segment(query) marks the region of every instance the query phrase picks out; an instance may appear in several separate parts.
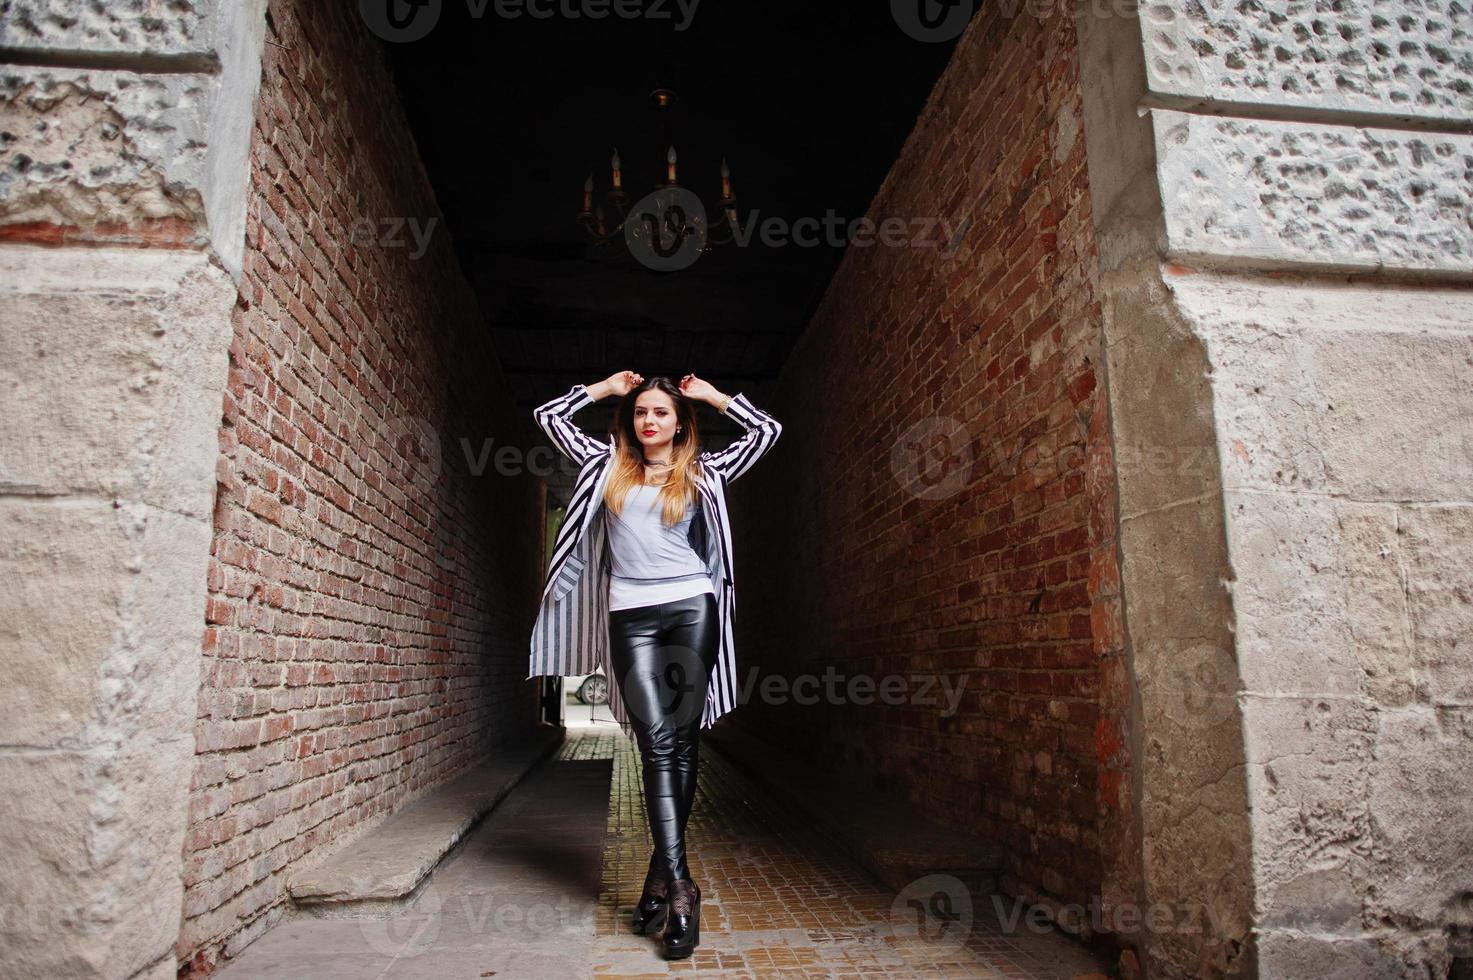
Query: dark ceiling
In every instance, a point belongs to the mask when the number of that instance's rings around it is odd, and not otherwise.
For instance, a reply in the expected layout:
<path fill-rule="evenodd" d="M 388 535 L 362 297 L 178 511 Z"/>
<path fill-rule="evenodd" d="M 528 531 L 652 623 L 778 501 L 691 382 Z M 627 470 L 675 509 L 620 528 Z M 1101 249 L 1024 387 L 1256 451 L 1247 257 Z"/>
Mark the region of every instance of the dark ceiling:
<path fill-rule="evenodd" d="M 609 188 L 612 149 L 621 152 L 625 189 L 637 200 L 663 177 L 663 146 L 651 91 L 662 86 L 678 94 L 666 124 L 679 156 L 679 178 L 719 219 L 719 166 L 727 158 L 743 221 L 863 216 L 951 53 L 953 43 L 919 42 L 900 29 L 884 1 L 827 4 L 757 0 L 700 0 L 688 15 L 675 0 L 602 0 L 602 7 L 641 11 L 641 17 L 530 17 L 521 2 L 500 7 L 525 11 L 516 19 L 497 15 L 498 0 L 444 0 L 440 17 L 426 37 L 384 45 L 429 176 L 491 331 L 519 409 L 525 413 L 578 382 L 590 383 L 623 368 L 678 378 L 691 370 L 728 394 L 743 392 L 760 405 L 842 258 L 842 246 L 767 246 L 755 235 L 747 247 L 721 246 L 678 272 L 653 272 L 619 248 L 592 248 L 577 220 L 584 180 L 592 171 L 598 200 Z M 715 448 L 731 438 L 714 412 L 702 415 L 704 442 Z M 591 432 L 606 432 L 611 401 L 580 414 L 578 422 Z M 541 11 L 592 10 L 599 0 L 529 0 Z"/>

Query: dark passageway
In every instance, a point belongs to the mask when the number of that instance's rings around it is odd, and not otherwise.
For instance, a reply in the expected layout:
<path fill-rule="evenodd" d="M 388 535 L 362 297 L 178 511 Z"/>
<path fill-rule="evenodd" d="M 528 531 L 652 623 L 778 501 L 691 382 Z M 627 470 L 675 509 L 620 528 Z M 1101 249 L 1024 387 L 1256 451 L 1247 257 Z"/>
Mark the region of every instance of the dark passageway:
<path fill-rule="evenodd" d="M 1079 903 L 1129 887 L 1129 831 L 1101 837 L 1104 823 L 1128 827 L 1130 814 L 1110 803 L 1128 778 L 1122 750 L 1126 704 L 1106 682 L 1122 670 L 1110 489 L 1102 480 L 1104 402 L 1096 379 L 1101 335 L 1076 49 L 1069 19 L 980 13 L 964 41 L 913 37 L 883 5 L 858 5 L 839 18 L 821 5 L 709 4 L 685 27 L 644 19 L 516 21 L 500 29 L 451 8 L 424 39 L 386 47 L 407 115 L 516 402 L 524 413 L 559 392 L 625 366 L 677 376 L 690 369 L 799 423 L 733 499 L 740 530 L 742 661 L 749 706 L 727 722 L 852 779 L 875 797 L 900 802 L 993 849 L 995 882 L 1033 902 Z M 678 149 L 680 181 L 704 200 L 717 239 L 720 164 L 731 164 L 737 215 L 755 236 L 747 246 L 719 245 L 678 271 L 654 272 L 617 245 L 592 247 L 574 220 L 585 175 L 592 174 L 594 206 L 606 201 L 614 146 L 632 198 L 655 187 L 666 142 Z M 853 220 L 897 223 L 898 238 L 849 246 Z M 801 685 L 826 673 L 839 675 L 818 704 L 799 705 Z M 805 248 L 795 222 L 829 218 L 825 242 Z M 564 466 L 547 478 L 550 507 L 566 501 L 572 473 Z M 609 409 L 597 404 L 577 417 L 587 432 L 604 433 Z M 850 681 L 904 685 L 894 698 L 863 697 Z M 719 444 L 739 433 L 713 413 L 708 438 Z M 660 111 L 648 95 L 670 89 L 675 105 Z M 761 221 L 787 233 L 764 243 Z M 956 439 L 965 418 L 974 443 Z M 764 695 L 770 681 L 793 694 Z"/>
<path fill-rule="evenodd" d="M 411 42 L 384 45 L 411 129 L 467 279 L 471 282 L 520 416 L 578 382 L 591 382 L 623 367 L 678 377 L 691 370 L 730 393 L 742 391 L 762 405 L 843 256 L 848 224 L 863 217 L 946 62 L 953 43 L 918 43 L 901 32 L 883 5 L 856 5 L 839 18 L 821 5 L 759 2 L 701 4 L 688 19 L 669 6 L 670 16 L 499 19 L 448 3 L 430 31 Z M 596 207 L 611 188 L 612 153 L 619 151 L 625 190 L 637 200 L 666 178 L 666 145 L 677 149 L 679 181 L 705 203 L 713 239 L 720 238 L 720 166 L 727 161 L 748 244 L 721 245 L 677 272 L 652 271 L 617 243 L 594 247 L 578 220 L 584 182 L 592 175 Z M 578 419 L 591 432 L 606 430 L 610 408 L 599 404 Z M 708 437 L 719 447 L 739 429 L 712 413 Z M 547 479 L 552 503 L 565 503 L 570 474 L 555 472 Z M 793 223 L 811 217 L 841 223 L 823 232 L 792 234 Z M 658 89 L 670 92 L 674 103 L 662 111 L 650 96 Z M 782 229 L 763 242 L 762 223 L 773 221 Z M 609 228 L 618 220 L 607 205 Z"/>

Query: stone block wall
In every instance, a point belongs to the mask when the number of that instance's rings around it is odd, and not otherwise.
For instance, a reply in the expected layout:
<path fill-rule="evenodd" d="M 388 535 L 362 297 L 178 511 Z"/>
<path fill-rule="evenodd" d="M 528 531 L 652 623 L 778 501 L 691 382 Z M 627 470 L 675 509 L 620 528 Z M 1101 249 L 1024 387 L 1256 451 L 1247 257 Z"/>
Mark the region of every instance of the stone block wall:
<path fill-rule="evenodd" d="M 182 856 L 205 595 L 215 450 L 233 284 L 201 252 L 148 249 L 64 249 L 0 245 L 0 407 L 4 453 L 0 461 L 0 571 L 8 584 L 0 601 L 4 656 L 17 675 L 0 696 L 0 783 L 0 839 L 9 856 L 0 877 L 0 976 L 173 977 L 181 900 Z"/>
<path fill-rule="evenodd" d="M 15 675 L 0 694 L 0 844 L 8 856 L 0 880 L 0 976 L 173 979 L 182 900 L 183 844 L 187 817 L 221 402 L 243 242 L 245 159 L 264 28 L 264 3 L 197 0 L 142 14 L 144 6 L 16 0 L 0 16 L 0 487 L 0 571 L 8 584 L 0 604 L 0 655 Z"/>
<path fill-rule="evenodd" d="M 1468 487 L 1473 486 L 1473 228 L 1466 219 L 1473 180 L 1473 61 L 1466 7 L 1441 0 L 1188 5 L 1146 2 L 1135 16 L 1080 20 L 1090 172 L 1100 236 L 1108 383 L 1117 448 L 1127 637 L 1140 689 L 1144 898 L 1206 904 L 1216 912 L 1211 932 L 1143 934 L 1148 976 L 1449 976 L 1473 963 L 1473 872 L 1464 843 L 1473 833 L 1470 783 L 1452 776 L 1473 762 L 1466 680 L 1473 616 Z M 1163 480 L 1150 450 L 1193 464 Z"/>

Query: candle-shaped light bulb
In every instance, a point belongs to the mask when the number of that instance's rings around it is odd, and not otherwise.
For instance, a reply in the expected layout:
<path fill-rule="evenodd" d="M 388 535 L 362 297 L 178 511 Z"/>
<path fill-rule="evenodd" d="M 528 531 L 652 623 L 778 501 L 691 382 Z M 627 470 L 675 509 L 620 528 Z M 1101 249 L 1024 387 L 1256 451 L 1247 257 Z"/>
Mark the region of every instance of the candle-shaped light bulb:
<path fill-rule="evenodd" d="M 621 189 L 622 185 L 621 162 L 620 155 L 615 147 L 612 159 L 612 176 L 613 186 L 615 190 Z"/>
<path fill-rule="evenodd" d="M 587 213 L 591 210 L 592 204 L 593 180 L 591 172 L 584 184 L 584 190 L 583 213 Z"/>
<path fill-rule="evenodd" d="M 596 231 L 599 236 L 605 235 L 605 217 L 602 205 L 597 208 L 596 215 Z"/>
<path fill-rule="evenodd" d="M 668 183 L 672 185 L 676 183 L 676 178 L 677 170 L 676 166 L 677 162 L 677 155 L 673 145 L 669 147 L 667 154 L 668 172 Z"/>
<path fill-rule="evenodd" d="M 732 197 L 731 174 L 725 158 L 723 156 L 720 172 L 722 183 L 722 195 L 723 199 L 729 199 Z"/>

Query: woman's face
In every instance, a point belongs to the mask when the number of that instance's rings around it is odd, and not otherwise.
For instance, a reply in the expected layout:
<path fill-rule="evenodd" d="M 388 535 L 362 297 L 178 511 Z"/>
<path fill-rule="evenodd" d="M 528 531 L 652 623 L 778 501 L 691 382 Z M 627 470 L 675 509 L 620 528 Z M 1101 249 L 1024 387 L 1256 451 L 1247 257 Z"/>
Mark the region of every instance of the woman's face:
<path fill-rule="evenodd" d="M 634 429 L 646 459 L 664 461 L 669 457 L 677 423 L 674 401 L 669 395 L 658 389 L 650 389 L 637 396 L 634 411 Z"/>

